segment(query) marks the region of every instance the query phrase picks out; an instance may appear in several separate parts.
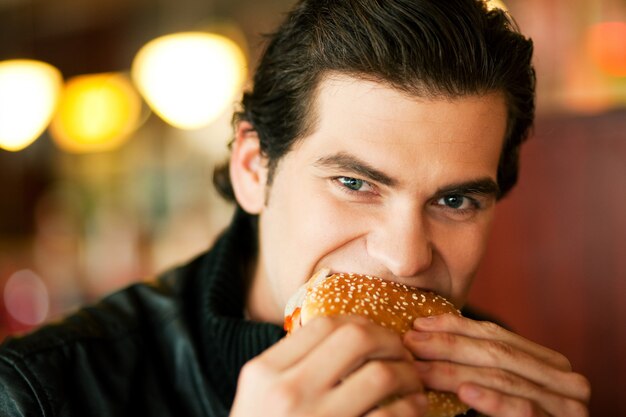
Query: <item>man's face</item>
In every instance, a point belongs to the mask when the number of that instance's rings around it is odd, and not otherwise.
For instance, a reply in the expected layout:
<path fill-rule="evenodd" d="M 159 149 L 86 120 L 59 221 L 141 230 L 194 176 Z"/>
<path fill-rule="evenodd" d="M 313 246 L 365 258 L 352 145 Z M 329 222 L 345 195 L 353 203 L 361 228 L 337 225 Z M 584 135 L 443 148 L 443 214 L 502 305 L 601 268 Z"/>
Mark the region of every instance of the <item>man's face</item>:
<path fill-rule="evenodd" d="M 493 216 L 497 189 L 496 176 L 506 123 L 506 109 L 503 96 L 497 93 L 451 99 L 429 99 L 410 96 L 382 84 L 336 75 L 321 81 L 315 103 L 317 117 L 314 132 L 302 140 L 280 160 L 268 193 L 267 203 L 259 215 L 260 253 L 249 304 L 258 318 L 281 324 L 286 300 L 316 271 L 326 266 L 333 272 L 351 272 L 375 275 L 384 279 L 432 290 L 448 298 L 459 307 L 464 303 L 473 277 L 484 252 Z"/>

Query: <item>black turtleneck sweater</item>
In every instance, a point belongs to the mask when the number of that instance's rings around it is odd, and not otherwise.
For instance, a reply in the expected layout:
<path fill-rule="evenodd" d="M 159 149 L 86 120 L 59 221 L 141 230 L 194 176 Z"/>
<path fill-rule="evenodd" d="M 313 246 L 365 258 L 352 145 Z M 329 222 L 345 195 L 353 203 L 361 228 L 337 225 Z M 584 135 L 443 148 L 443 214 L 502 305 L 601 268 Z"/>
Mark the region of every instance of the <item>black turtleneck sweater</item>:
<path fill-rule="evenodd" d="M 245 273 L 256 253 L 256 236 L 250 217 L 238 210 L 231 225 L 209 251 L 183 266 L 165 273 L 152 283 L 136 284 L 110 296 L 95 305 L 84 308 L 60 322 L 46 326 L 27 336 L 7 339 L 0 347 L 0 416 L 227 416 L 234 398 L 238 376 L 243 364 L 279 340 L 285 334 L 281 328 L 272 324 L 252 322 L 244 318 L 244 305 L 247 285 Z"/>

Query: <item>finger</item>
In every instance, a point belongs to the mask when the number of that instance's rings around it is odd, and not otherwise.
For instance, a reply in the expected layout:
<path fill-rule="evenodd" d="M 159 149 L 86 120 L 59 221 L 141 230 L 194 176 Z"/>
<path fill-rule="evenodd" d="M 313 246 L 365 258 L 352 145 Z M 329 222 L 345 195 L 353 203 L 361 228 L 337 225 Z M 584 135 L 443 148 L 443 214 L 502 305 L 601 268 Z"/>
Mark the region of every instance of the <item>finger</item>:
<path fill-rule="evenodd" d="M 394 401 L 386 405 L 377 407 L 369 413 L 366 414 L 365 417 L 387 417 L 391 416 L 406 417 L 420 417 L 425 415 L 428 407 L 428 399 L 424 394 L 420 393 L 421 394 L 414 394 L 405 396 Z"/>
<path fill-rule="evenodd" d="M 282 371 L 292 366 L 306 356 L 341 324 L 341 320 L 337 320 L 334 318 L 325 317 L 313 320 L 306 326 L 306 331 L 301 329 L 282 339 L 271 348 L 259 355 L 257 359 L 276 371 Z"/>
<path fill-rule="evenodd" d="M 459 399 L 478 412 L 493 417 L 516 417 L 520 416 L 535 417 L 548 417 L 548 414 L 533 402 L 528 399 L 505 395 L 495 390 L 473 384 L 466 384 L 461 386 L 458 393 Z"/>
<path fill-rule="evenodd" d="M 587 394 L 583 378 L 577 374 L 559 370 L 529 354 L 500 341 L 478 339 L 450 333 L 422 332 L 411 332 L 405 335 L 405 344 L 418 359 L 446 361 L 477 367 L 492 368 L 498 368 L 518 375 L 552 391 L 566 396 L 583 400 Z"/>
<path fill-rule="evenodd" d="M 411 365 L 413 357 L 403 344 L 401 338 L 396 334 L 382 327 L 367 321 L 359 321 L 351 320 L 343 323 L 330 334 L 304 359 L 295 367 L 298 377 L 309 382 L 309 386 L 314 390 L 330 389 L 349 374 L 369 360 L 380 360 L 405 361 Z M 302 332 L 307 330 L 303 327 Z"/>
<path fill-rule="evenodd" d="M 494 323 L 485 321 L 477 321 L 462 317 L 450 314 L 446 314 L 424 318 L 418 318 L 414 323 L 415 330 L 446 332 L 487 340 L 493 340 L 503 342 L 517 349 L 525 352 L 544 362 L 547 362 L 564 371 L 571 371 L 571 365 L 565 356 L 557 352 L 533 342 L 503 328 Z"/>
<path fill-rule="evenodd" d="M 567 397 L 547 390 L 525 379 L 501 369 L 485 368 L 477 368 L 445 362 L 417 362 L 416 366 L 425 387 L 435 390 L 457 392 L 464 383 L 470 382 L 508 395 L 525 398 L 538 404 L 552 415 L 561 415 L 568 409 L 572 416 L 576 416 L 579 408 L 587 401 Z"/>
<path fill-rule="evenodd" d="M 422 385 L 418 375 L 412 363 L 404 361 L 377 361 L 368 362 L 358 369 L 332 390 L 326 398 L 323 407 L 330 415 L 339 416 L 351 416 L 362 415 L 373 410 L 377 405 L 393 396 L 402 396 L 422 392 Z"/>

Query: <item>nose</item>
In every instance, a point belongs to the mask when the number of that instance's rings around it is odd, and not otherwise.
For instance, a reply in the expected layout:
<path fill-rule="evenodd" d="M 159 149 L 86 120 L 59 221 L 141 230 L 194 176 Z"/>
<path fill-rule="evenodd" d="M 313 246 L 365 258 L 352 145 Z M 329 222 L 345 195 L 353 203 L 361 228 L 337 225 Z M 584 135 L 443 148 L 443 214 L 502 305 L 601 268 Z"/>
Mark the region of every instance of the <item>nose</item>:
<path fill-rule="evenodd" d="M 379 226 L 371 231 L 367 238 L 367 247 L 368 255 L 386 267 L 396 277 L 413 277 L 426 270 L 431 266 L 433 257 L 433 249 L 427 225 L 423 216 L 412 211 L 411 213 L 397 213 L 388 217 L 385 222 L 378 222 Z"/>

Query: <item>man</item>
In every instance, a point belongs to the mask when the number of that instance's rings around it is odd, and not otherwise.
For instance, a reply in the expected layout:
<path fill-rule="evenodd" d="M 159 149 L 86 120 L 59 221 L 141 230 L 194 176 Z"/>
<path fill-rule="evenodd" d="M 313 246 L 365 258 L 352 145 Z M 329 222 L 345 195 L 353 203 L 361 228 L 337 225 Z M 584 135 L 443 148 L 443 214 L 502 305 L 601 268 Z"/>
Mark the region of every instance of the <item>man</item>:
<path fill-rule="evenodd" d="M 532 123 L 534 108 L 534 75 L 530 62 L 533 45 L 516 32 L 503 12 L 488 12 L 482 2 L 473 0 L 302 0 L 271 40 L 256 73 L 253 90 L 244 95 L 242 112 L 237 115 L 226 193 L 235 197 L 239 207 L 232 224 L 209 252 L 160 278 L 154 285 L 136 285 L 28 337 L 7 341 L 0 352 L 0 409 L 3 415 L 58 415 L 359 416 L 421 416 L 425 412 L 424 388 L 454 392 L 473 409 L 488 416 L 585 416 L 589 392 L 587 380 L 574 373 L 565 357 L 490 323 L 449 316 L 418 320 L 402 340 L 367 321 L 353 318 L 317 319 L 289 338 L 282 338 L 282 313 L 288 297 L 318 269 L 374 274 L 382 278 L 436 291 L 462 308 L 485 247 L 496 203 L 516 182 L 518 151 Z"/>

